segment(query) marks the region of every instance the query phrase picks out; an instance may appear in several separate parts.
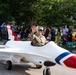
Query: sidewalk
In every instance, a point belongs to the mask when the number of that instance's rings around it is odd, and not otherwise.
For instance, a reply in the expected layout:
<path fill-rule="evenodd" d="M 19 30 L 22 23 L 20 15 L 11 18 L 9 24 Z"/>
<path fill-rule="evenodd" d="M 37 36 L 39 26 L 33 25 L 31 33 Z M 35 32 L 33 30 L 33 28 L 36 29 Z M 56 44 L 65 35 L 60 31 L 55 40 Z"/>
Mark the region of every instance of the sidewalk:
<path fill-rule="evenodd" d="M 0 40 L 0 45 L 2 45 L 8 40 L 2 40 L 1 42 Z"/>
<path fill-rule="evenodd" d="M 76 50 L 71 51 L 76 54 Z"/>

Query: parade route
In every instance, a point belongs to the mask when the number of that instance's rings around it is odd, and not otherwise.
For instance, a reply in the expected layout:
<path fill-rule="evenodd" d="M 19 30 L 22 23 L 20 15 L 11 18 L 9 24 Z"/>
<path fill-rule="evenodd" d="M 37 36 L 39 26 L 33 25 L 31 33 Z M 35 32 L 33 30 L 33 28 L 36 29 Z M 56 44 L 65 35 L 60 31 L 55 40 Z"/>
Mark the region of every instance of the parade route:
<path fill-rule="evenodd" d="M 23 64 L 13 65 L 13 66 L 12 70 L 6 70 L 5 65 L 6 64 L 3 64 L 0 60 L 0 75 L 43 75 L 42 72 L 43 74 L 44 65 L 42 69 L 37 69 L 34 67 L 36 66 L 31 63 L 27 64 Z M 56 66 L 50 68 L 51 70 L 51 75 L 76 75 L 76 69 L 72 69 L 61 66 L 60 65 L 56 65 Z"/>

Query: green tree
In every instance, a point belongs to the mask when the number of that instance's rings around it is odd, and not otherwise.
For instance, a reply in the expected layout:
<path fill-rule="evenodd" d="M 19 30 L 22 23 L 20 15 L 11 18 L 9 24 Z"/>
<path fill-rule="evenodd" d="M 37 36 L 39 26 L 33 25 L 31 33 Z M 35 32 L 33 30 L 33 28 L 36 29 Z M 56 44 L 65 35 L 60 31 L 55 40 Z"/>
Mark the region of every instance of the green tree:
<path fill-rule="evenodd" d="M 14 22 L 18 25 L 20 25 L 24 24 L 25 26 L 29 26 L 34 23 L 39 24 L 44 26 L 45 25 L 51 26 L 52 25 L 62 26 L 63 24 L 72 25 L 74 24 L 74 20 L 72 19 L 75 19 L 76 15 L 76 0 L 0 0 L 0 24 L 2 24 L 4 22 L 9 22 L 13 21 Z"/>

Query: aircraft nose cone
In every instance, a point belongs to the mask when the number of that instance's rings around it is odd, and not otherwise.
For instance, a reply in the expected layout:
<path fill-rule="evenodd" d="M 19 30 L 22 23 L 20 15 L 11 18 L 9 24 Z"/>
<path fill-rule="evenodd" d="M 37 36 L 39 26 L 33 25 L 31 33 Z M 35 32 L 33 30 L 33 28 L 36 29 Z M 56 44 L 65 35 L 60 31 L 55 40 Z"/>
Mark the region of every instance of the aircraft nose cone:
<path fill-rule="evenodd" d="M 76 55 L 72 56 L 65 60 L 64 63 L 67 67 L 74 68 L 76 68 L 76 56 L 74 56 Z"/>

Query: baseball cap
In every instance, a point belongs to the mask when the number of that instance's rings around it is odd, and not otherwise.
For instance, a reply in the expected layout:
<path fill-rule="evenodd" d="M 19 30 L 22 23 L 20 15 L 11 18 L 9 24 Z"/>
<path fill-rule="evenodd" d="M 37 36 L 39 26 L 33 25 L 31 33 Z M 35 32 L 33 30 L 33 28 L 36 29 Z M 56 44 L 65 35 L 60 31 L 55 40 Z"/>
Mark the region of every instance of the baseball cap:
<path fill-rule="evenodd" d="M 43 31 L 43 27 L 41 26 L 37 26 L 37 30 L 39 30 Z"/>

